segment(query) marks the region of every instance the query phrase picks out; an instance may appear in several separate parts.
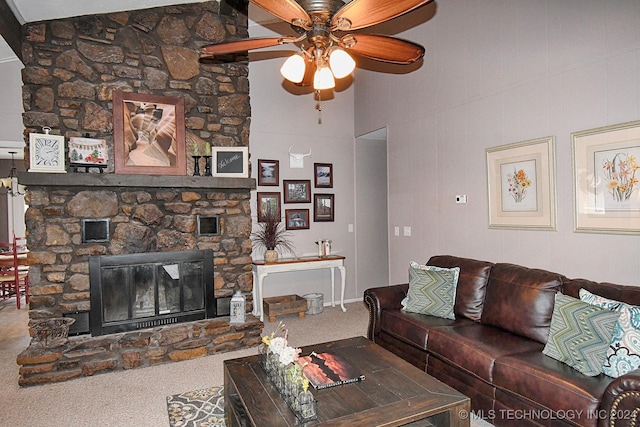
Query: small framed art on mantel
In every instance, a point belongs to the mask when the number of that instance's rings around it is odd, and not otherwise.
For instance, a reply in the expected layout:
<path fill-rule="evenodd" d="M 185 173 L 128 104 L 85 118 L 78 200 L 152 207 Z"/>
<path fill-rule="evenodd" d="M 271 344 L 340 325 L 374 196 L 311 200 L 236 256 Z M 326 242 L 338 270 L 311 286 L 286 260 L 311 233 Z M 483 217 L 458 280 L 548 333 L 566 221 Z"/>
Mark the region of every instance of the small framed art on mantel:
<path fill-rule="evenodd" d="M 173 175 L 186 175 L 184 107 L 184 99 L 179 97 L 170 97 L 140 93 L 113 91 L 114 157 L 114 168 L 116 173 L 126 174 Z"/>
<path fill-rule="evenodd" d="M 245 178 L 249 177 L 248 147 L 212 147 L 213 167 L 213 177 L 226 177 Z"/>

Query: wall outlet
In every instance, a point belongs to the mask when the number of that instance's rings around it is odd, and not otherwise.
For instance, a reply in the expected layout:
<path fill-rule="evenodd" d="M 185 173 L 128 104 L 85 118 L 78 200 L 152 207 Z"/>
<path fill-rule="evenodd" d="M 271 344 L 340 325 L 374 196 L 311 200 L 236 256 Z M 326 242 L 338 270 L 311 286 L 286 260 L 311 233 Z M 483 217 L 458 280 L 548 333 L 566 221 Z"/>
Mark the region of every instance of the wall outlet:
<path fill-rule="evenodd" d="M 350 233 L 354 232 L 354 225 L 352 224 L 348 224 L 348 232 Z"/>
<path fill-rule="evenodd" d="M 395 236 L 399 236 L 400 234 L 400 228 L 397 226 L 395 226 L 394 229 L 394 234 Z"/>
<path fill-rule="evenodd" d="M 456 195 L 456 203 L 459 204 L 466 204 L 467 202 L 467 195 Z"/>
<path fill-rule="evenodd" d="M 404 226 L 404 230 L 403 230 L 405 238 L 406 237 L 410 237 L 411 235 L 411 227 L 409 226 Z"/>

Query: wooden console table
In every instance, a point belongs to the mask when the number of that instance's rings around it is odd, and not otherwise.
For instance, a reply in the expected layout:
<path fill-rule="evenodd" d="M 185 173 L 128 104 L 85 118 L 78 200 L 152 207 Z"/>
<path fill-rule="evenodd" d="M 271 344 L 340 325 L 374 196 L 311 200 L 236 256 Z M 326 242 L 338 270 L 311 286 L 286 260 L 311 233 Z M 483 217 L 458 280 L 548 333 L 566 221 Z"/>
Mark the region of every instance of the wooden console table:
<path fill-rule="evenodd" d="M 266 276 L 273 273 L 302 271 L 311 270 L 323 269 L 327 268 L 331 270 L 331 296 L 332 306 L 335 306 L 335 268 L 339 269 L 341 274 L 341 299 L 340 305 L 343 311 L 347 311 L 344 305 L 344 298 L 346 274 L 346 270 L 344 264 L 345 256 L 331 255 L 324 257 L 303 257 L 292 259 L 279 259 L 277 262 L 269 263 L 262 261 L 254 261 L 252 270 L 254 279 L 253 294 L 254 305 L 252 314 L 260 317 L 261 322 L 263 319 L 263 287 Z"/>

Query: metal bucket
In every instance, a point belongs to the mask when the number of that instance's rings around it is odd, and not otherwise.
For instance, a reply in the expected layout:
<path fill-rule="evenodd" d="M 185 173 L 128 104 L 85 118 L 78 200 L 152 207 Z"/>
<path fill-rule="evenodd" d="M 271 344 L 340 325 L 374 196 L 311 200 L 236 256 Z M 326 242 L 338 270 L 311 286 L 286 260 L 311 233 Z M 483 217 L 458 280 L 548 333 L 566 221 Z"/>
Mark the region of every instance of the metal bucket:
<path fill-rule="evenodd" d="M 318 314 L 322 312 L 324 304 L 323 301 L 323 294 L 319 293 L 313 293 L 309 294 L 303 295 L 307 302 L 307 309 L 304 314 Z"/>

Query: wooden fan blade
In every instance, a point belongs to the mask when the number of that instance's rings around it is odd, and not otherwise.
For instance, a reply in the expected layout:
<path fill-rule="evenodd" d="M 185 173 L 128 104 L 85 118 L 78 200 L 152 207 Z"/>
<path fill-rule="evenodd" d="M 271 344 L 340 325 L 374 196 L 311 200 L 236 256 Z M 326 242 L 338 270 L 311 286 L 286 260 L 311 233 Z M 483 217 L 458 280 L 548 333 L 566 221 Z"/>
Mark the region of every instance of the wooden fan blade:
<path fill-rule="evenodd" d="M 351 34 L 343 37 L 342 40 L 349 40 L 349 44 L 340 45 L 349 52 L 375 60 L 385 62 L 404 65 L 407 65 L 419 60 L 424 56 L 425 50 L 421 45 L 408 41 L 393 37 L 380 35 L 360 34 Z M 355 44 L 349 45 L 355 41 Z"/>
<path fill-rule="evenodd" d="M 432 1 L 433 0 L 353 0 L 337 11 L 333 17 L 331 24 L 341 30 L 346 31 L 359 29 L 381 23 L 401 15 Z"/>
<path fill-rule="evenodd" d="M 306 11 L 297 3 L 293 0 L 251 0 L 251 2 L 268 12 L 289 23 L 300 27 L 307 28 L 311 25 L 311 19 Z"/>
<path fill-rule="evenodd" d="M 220 55 L 257 49 L 274 46 L 287 42 L 287 40 L 282 37 L 265 37 L 263 38 L 257 38 L 240 40 L 238 41 L 226 42 L 204 46 L 200 50 L 201 54 L 206 55 Z"/>

